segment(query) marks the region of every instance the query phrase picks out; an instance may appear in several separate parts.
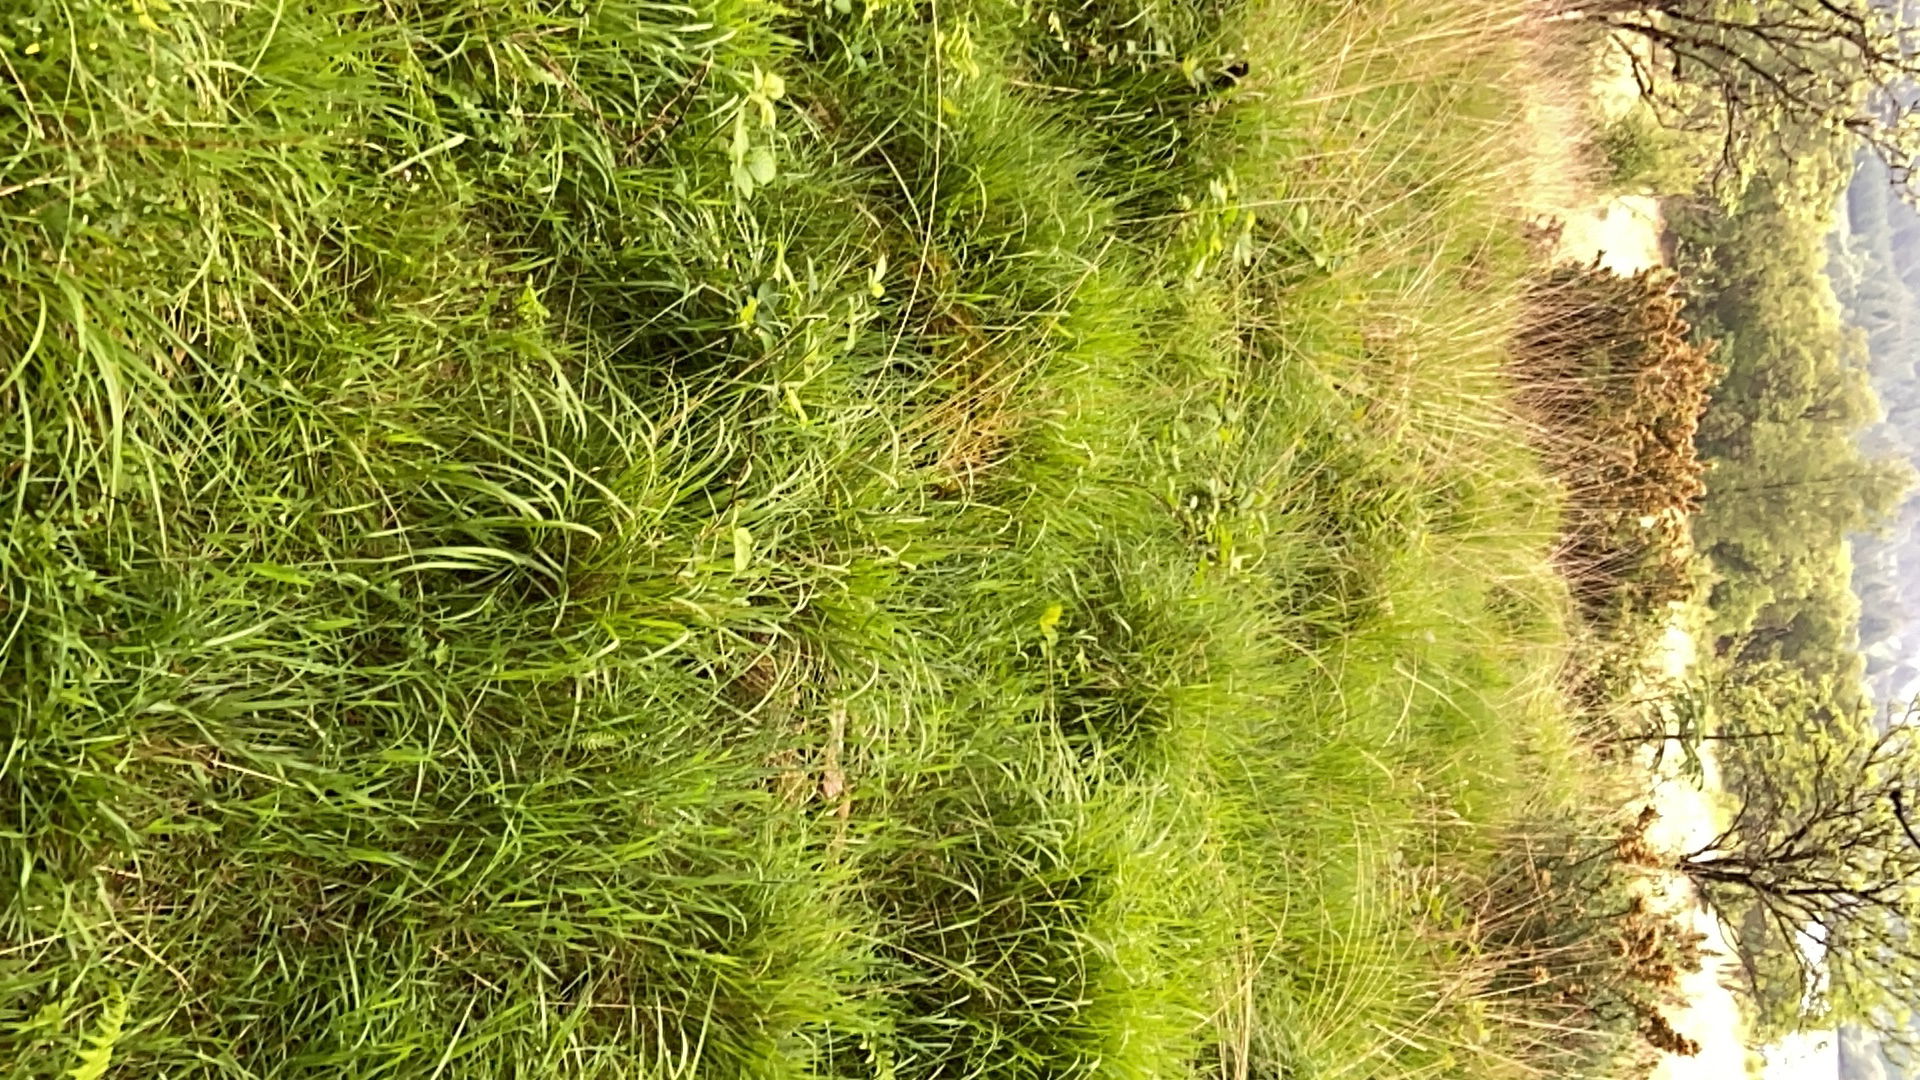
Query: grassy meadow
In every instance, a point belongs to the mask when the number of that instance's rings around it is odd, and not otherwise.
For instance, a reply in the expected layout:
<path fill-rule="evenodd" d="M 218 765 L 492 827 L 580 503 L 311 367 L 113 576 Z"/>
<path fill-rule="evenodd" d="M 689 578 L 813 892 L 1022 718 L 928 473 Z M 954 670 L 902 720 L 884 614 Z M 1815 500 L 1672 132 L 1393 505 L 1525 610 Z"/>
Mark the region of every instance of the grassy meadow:
<path fill-rule="evenodd" d="M 1516 1001 L 1483 925 L 1513 830 L 1577 804 L 1584 779 L 1562 690 L 1575 621 L 1553 565 L 1560 503 L 1507 403 L 1503 368 L 1534 264 L 1524 204 L 1540 158 L 1523 111 L 1540 45 L 1510 7 L 1485 0 L 1024 0 L 693 0 L 16 0 L 0 19 L 0 522 L 0 1076 L 29 1077 L 1403 1078 L 1568 1075 L 1578 1039 Z"/>

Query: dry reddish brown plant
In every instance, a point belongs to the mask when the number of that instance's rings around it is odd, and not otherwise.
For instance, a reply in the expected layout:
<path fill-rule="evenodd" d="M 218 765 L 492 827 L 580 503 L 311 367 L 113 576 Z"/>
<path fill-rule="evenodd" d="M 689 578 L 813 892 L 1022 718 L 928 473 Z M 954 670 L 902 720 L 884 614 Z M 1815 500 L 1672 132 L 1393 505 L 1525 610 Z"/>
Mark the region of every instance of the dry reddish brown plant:
<path fill-rule="evenodd" d="M 1601 620 L 1686 598 L 1692 588 L 1685 520 L 1705 496 L 1704 470 L 1693 441 L 1718 371 L 1711 361 L 1712 346 L 1693 340 L 1677 276 L 1661 268 L 1623 277 L 1596 266 L 1554 270 L 1534 286 L 1513 354 L 1517 399 L 1550 471 L 1560 480 L 1568 498 L 1560 560 L 1591 618 Z"/>

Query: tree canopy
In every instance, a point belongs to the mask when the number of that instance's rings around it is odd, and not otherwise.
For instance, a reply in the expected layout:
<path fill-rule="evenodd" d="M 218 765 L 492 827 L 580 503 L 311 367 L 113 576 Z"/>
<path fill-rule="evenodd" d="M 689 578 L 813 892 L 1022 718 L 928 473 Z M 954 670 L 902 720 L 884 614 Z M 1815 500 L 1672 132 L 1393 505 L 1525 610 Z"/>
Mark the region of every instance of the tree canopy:
<path fill-rule="evenodd" d="M 1600 25 L 1619 40 L 1643 98 L 1669 126 L 1717 133 L 1721 176 L 1751 173 L 1756 155 L 1800 148 L 1807 140 L 1838 133 L 1848 136 L 1882 161 L 1897 184 L 1909 187 L 1920 142 L 1920 97 L 1912 86 L 1920 77 L 1920 54 L 1916 54 L 1916 21 L 1908 3 L 1882 0 L 1561 0 L 1560 13 Z"/>
<path fill-rule="evenodd" d="M 1739 804 L 1731 823 L 1711 841 L 1677 859 L 1674 867 L 1695 883 L 1708 907 L 1734 932 L 1763 1013 L 1792 1012 L 1796 1021 L 1871 1020 L 1876 1028 L 1898 1035 L 1908 1029 L 1910 1002 L 1920 1000 L 1920 939 L 1908 929 L 1920 910 L 1920 894 L 1907 886 L 1920 878 L 1920 773 L 1913 729 L 1903 721 L 1880 731 L 1859 717 L 1833 716 L 1773 744 L 1774 766 L 1742 776 Z"/>
<path fill-rule="evenodd" d="M 1691 309 L 1700 332 L 1721 342 L 1716 358 L 1725 371 L 1699 430 L 1699 448 L 1710 464 L 1706 505 L 1694 524 L 1695 545 L 1714 567 L 1713 627 L 1719 652 L 1752 662 L 1778 658 L 1802 665 L 1811 677 L 1857 683 L 1863 669 L 1857 633 L 1861 607 L 1850 586 L 1853 571 L 1850 538 L 1876 529 L 1898 506 L 1913 473 L 1900 454 L 1863 449 L 1859 435 L 1882 418 L 1882 407 L 1872 384 L 1867 336 L 1849 324 L 1828 275 L 1828 241 L 1840 189 L 1835 185 L 1802 187 L 1761 177 L 1727 211 L 1705 203 L 1675 215 L 1680 261 L 1698 293 Z"/>
<path fill-rule="evenodd" d="M 1674 862 L 1726 925 L 1738 952 L 1763 1034 L 1851 1019 L 1901 1040 L 1910 1029 L 1902 1002 L 1920 990 L 1920 953 L 1908 943 L 1906 878 L 1920 873 L 1920 850 L 1908 812 L 1920 799 L 1920 763 L 1905 725 L 1877 726 L 1866 686 L 1855 556 L 1863 538 L 1894 529 L 1913 512 L 1901 504 L 1912 475 L 1906 436 L 1888 430 L 1889 401 L 1904 409 L 1907 396 L 1883 375 L 1913 366 L 1907 355 L 1911 296 L 1893 268 L 1904 206 L 1889 196 L 1892 167 L 1865 154 L 1877 193 L 1846 205 L 1846 223 L 1879 215 L 1870 250 L 1834 240 L 1856 161 L 1840 132 L 1800 131 L 1806 155 L 1747 176 L 1737 191 L 1685 202 L 1672 212 L 1677 264 L 1695 292 L 1689 311 L 1700 334 L 1715 339 L 1723 374 L 1699 427 L 1698 448 L 1709 464 L 1706 497 L 1692 529 L 1696 548 L 1711 568 L 1712 720 L 1695 733 L 1713 739 L 1737 813 L 1726 832 Z"/>

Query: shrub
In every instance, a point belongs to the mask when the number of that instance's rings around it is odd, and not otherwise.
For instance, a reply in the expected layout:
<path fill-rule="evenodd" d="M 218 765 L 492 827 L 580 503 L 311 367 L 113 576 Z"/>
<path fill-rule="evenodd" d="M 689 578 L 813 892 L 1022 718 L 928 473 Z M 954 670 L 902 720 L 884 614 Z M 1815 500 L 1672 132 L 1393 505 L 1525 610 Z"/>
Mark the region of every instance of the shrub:
<path fill-rule="evenodd" d="M 1709 169 L 1703 162 L 1710 159 L 1717 147 L 1706 145 L 1702 135 L 1666 128 L 1643 110 L 1633 110 L 1607 124 L 1598 137 L 1598 148 L 1606 164 L 1607 179 L 1614 190 L 1626 193 L 1650 193 L 1658 195 L 1682 195 L 1698 190 L 1707 182 Z"/>
<path fill-rule="evenodd" d="M 1662 269 L 1622 277 L 1596 265 L 1556 269 L 1534 285 L 1514 353 L 1517 399 L 1550 471 L 1561 481 L 1567 497 L 1560 558 L 1589 621 L 1608 630 L 1635 616 L 1662 612 L 1667 603 L 1692 596 L 1695 582 L 1687 536 L 1687 516 L 1699 507 L 1706 487 L 1693 440 L 1716 374 L 1710 347 L 1692 341 L 1676 276 Z"/>
<path fill-rule="evenodd" d="M 1525 1053 L 1528 1060 L 1555 1063 L 1565 1075 L 1647 1076 L 1660 1053 L 1692 1057 L 1701 1045 L 1671 1024 L 1667 1013 L 1682 1003 L 1681 975 L 1700 969 L 1704 938 L 1653 900 L 1655 884 L 1649 875 L 1666 862 L 1647 843 L 1646 834 L 1657 815 L 1649 808 L 1623 823 L 1553 818 L 1539 819 L 1505 838 L 1499 863 L 1478 891 L 1465 897 L 1485 971 L 1481 993 L 1499 1005 L 1507 1026 L 1538 1039 Z"/>

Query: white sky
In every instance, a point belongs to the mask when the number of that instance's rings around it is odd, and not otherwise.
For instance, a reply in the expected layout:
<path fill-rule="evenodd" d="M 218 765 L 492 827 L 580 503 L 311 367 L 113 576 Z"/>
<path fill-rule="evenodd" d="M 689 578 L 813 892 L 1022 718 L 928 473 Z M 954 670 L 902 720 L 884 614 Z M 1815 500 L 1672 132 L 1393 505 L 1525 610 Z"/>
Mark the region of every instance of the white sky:
<path fill-rule="evenodd" d="M 1834 1080 L 1838 1072 L 1838 1056 L 1832 1033 L 1794 1036 L 1774 1047 L 1769 1048 L 1765 1080 Z"/>

